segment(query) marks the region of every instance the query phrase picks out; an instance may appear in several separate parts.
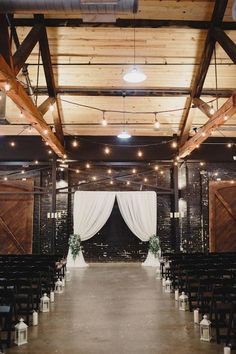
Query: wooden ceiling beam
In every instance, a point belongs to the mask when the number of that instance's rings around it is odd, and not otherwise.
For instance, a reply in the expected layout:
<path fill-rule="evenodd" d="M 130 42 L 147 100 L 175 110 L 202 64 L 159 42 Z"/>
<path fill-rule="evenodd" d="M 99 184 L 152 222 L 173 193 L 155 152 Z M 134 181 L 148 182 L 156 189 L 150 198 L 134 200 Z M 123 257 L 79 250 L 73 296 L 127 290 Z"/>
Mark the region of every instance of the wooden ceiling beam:
<path fill-rule="evenodd" d="M 9 34 L 8 29 L 8 25 L 6 17 L 4 14 L 0 14 L 0 53 L 3 57 L 5 61 L 11 69 L 12 67 L 13 69 L 13 61 L 11 51 L 11 46 Z"/>
<path fill-rule="evenodd" d="M 41 113 L 34 104 L 31 99 L 27 94 L 24 88 L 18 81 L 15 77 L 14 73 L 6 62 L 2 55 L 0 55 L 0 89 L 5 89 L 6 82 L 8 82 L 10 86 L 10 90 L 5 93 L 9 96 L 22 112 L 29 122 L 39 133 L 57 155 L 61 157 L 65 156 L 65 152 L 64 148 L 58 139 L 54 134 L 44 119 Z"/>
<path fill-rule="evenodd" d="M 52 104 L 53 105 L 55 102 L 55 98 L 51 97 L 48 97 L 39 107 L 38 105 L 38 110 L 40 111 L 42 115 L 45 115 L 50 108 Z"/>
<path fill-rule="evenodd" d="M 44 15 L 35 15 L 35 19 L 42 25 L 42 34 L 39 40 L 41 55 L 43 63 L 44 70 L 47 86 L 49 96 L 55 99 L 56 107 L 55 111 L 53 113 L 53 117 L 56 134 L 61 143 L 64 144 L 64 135 L 63 133 L 61 111 L 58 99 L 52 65 L 50 52 L 48 39 L 46 29 L 44 23 Z"/>
<path fill-rule="evenodd" d="M 42 26 L 37 24 L 36 24 L 31 30 L 26 37 L 13 56 L 13 63 L 16 76 L 24 65 L 27 59 L 31 53 L 33 49 L 39 40 L 42 33 Z"/>
<path fill-rule="evenodd" d="M 182 121 L 183 123 L 181 128 L 180 141 L 180 147 L 187 141 L 192 124 L 192 118 L 189 114 L 191 107 L 193 98 L 200 97 L 201 93 L 208 70 L 211 60 L 212 56 L 215 46 L 216 39 L 211 35 L 211 29 L 209 29 L 206 39 L 201 59 L 198 69 L 197 73 L 193 82 L 190 96 L 187 100 L 183 117 Z M 212 27 L 221 25 L 224 15 L 227 6 L 228 0 L 219 0 L 221 1 L 216 1 L 211 20 Z"/>
<path fill-rule="evenodd" d="M 181 147 L 180 148 L 179 153 L 179 157 L 182 158 L 186 157 L 188 155 L 198 146 L 210 136 L 212 131 L 213 131 L 225 123 L 225 118 L 229 118 L 236 113 L 236 90 L 232 95 L 223 105 L 218 111 L 214 113 L 208 121 L 201 129 Z"/>
<path fill-rule="evenodd" d="M 205 102 L 199 98 L 194 98 L 193 101 L 194 106 L 195 106 L 201 110 L 208 118 L 211 118 L 213 114 L 211 112 L 211 107 Z"/>
<path fill-rule="evenodd" d="M 140 28 L 149 28 L 172 27 L 188 28 L 197 29 L 201 29 L 205 30 L 210 29 L 212 25 L 211 21 L 179 20 L 169 20 L 139 19 L 116 19 L 116 22 L 109 23 L 105 22 L 100 22 L 84 23 L 82 18 L 45 18 L 45 26 L 48 27 L 102 27 L 106 28 L 110 27 L 131 28 L 135 27 Z M 36 21 L 32 18 L 14 18 L 14 25 L 18 27 L 33 27 Z M 222 22 L 221 28 L 225 30 L 236 30 L 236 22 L 232 21 L 227 22 Z"/>
<path fill-rule="evenodd" d="M 236 64 L 236 45 L 231 39 L 221 28 L 217 27 L 216 27 L 212 29 L 212 35 L 215 39 L 221 46 L 228 55 L 232 61 Z"/>

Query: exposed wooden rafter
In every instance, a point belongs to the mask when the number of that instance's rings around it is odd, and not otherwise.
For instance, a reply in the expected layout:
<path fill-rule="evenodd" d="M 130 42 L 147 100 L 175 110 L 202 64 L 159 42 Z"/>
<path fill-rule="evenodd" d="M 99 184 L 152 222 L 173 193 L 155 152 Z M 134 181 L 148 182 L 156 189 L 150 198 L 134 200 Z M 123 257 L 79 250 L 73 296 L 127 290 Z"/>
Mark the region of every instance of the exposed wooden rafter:
<path fill-rule="evenodd" d="M 199 98 L 194 98 L 193 101 L 194 106 L 198 107 L 208 118 L 211 118 L 212 117 L 211 108 L 208 104 Z"/>
<path fill-rule="evenodd" d="M 228 55 L 232 61 L 236 64 L 236 45 L 226 33 L 220 28 L 217 27 L 212 29 L 212 37 L 213 35 L 215 39 L 221 46 Z"/>
<path fill-rule="evenodd" d="M 214 49 L 216 40 L 211 33 L 211 29 L 209 29 L 206 39 L 202 55 L 201 60 L 197 73 L 193 82 L 190 96 L 187 101 L 182 121 L 183 122 L 181 130 L 180 141 L 180 147 L 187 141 L 192 124 L 192 119 L 189 114 L 192 103 L 193 98 L 200 97 L 201 93 L 208 70 Z M 224 15 L 227 6 L 228 0 L 223 0 L 219 1 L 216 1 L 211 21 L 212 27 L 221 25 Z"/>
<path fill-rule="evenodd" d="M 46 28 L 44 24 L 44 15 L 35 15 L 35 19 L 41 24 L 42 28 L 42 34 L 39 40 L 40 50 L 43 63 L 44 71 L 47 85 L 48 93 L 49 97 L 54 98 L 56 104 L 56 108 L 53 114 L 54 123 L 56 134 L 58 138 L 63 145 L 64 141 L 64 138 L 62 124 L 61 111 L 56 88 L 51 59 L 50 51 L 49 46 Z"/>
<path fill-rule="evenodd" d="M 4 15 L 0 15 L 0 27 L 1 25 L 0 41 L 0 89 L 5 90 L 6 83 L 10 84 L 10 89 L 6 93 L 19 108 L 23 113 L 24 115 L 32 125 L 48 143 L 51 148 L 58 156 L 62 157 L 66 154 L 64 148 L 58 139 L 54 134 L 44 119 L 42 114 L 37 108 L 32 101 L 21 84 L 17 79 L 15 74 L 10 46 L 9 36 L 7 24 L 6 19 Z"/>
<path fill-rule="evenodd" d="M 232 95 L 222 106 L 217 112 L 216 111 L 204 126 L 190 139 L 183 145 L 185 146 L 180 147 L 179 154 L 180 157 L 183 158 L 190 154 L 193 150 L 209 137 L 212 131 L 213 131 L 217 128 L 225 123 L 225 120 L 229 118 L 236 113 L 236 90 Z"/>
<path fill-rule="evenodd" d="M 33 49 L 39 40 L 42 33 L 42 26 L 37 24 L 31 29 L 31 30 L 17 50 L 14 54 L 13 56 L 13 60 L 15 73 L 17 75 L 25 63 L 27 59 L 31 53 Z"/>

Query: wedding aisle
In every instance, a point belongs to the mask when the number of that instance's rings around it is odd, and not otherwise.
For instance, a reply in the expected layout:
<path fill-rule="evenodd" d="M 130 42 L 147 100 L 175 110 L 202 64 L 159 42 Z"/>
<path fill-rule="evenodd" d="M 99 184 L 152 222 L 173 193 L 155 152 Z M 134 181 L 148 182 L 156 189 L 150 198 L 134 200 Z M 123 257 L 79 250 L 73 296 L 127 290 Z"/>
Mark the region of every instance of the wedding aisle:
<path fill-rule="evenodd" d="M 50 313 L 40 314 L 40 326 L 29 328 L 29 343 L 20 347 L 13 347 L 7 350 L 6 354 L 20 353 L 25 354 L 116 354 L 165 354 L 169 353 L 182 354 L 218 354 L 223 352 L 222 347 L 216 344 L 199 342 L 199 329 L 193 326 L 191 313 L 180 312 L 173 300 L 173 295 L 164 294 L 160 281 L 155 279 L 155 272 L 153 268 L 143 267 L 139 264 L 91 264 L 89 268 L 72 270 L 72 281 L 67 283 L 63 294 L 55 294 L 57 300 L 53 305 Z"/>

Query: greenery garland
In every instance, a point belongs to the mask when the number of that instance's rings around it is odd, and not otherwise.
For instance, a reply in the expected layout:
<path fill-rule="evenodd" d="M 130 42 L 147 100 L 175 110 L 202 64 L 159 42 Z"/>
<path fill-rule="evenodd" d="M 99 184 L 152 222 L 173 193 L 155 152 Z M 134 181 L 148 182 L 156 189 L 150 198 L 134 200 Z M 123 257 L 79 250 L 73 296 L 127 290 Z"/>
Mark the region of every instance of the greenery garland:
<path fill-rule="evenodd" d="M 79 235 L 75 234 L 71 235 L 70 236 L 69 241 L 69 245 L 73 259 L 74 260 L 75 260 L 77 255 L 78 255 L 81 248 L 81 239 Z"/>
<path fill-rule="evenodd" d="M 158 239 L 157 235 L 152 235 L 149 240 L 149 248 L 150 252 L 156 256 L 157 256 L 158 252 L 160 249 L 159 239 Z"/>

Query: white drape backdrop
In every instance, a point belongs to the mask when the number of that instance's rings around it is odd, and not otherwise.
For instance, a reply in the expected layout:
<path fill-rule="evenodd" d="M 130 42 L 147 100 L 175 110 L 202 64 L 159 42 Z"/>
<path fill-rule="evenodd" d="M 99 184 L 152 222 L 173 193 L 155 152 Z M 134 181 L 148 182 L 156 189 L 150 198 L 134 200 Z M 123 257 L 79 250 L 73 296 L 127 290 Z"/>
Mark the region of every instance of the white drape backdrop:
<path fill-rule="evenodd" d="M 157 220 L 156 192 L 105 192 L 83 191 L 77 191 L 74 196 L 74 233 L 80 235 L 82 241 L 87 240 L 95 235 L 104 225 L 108 219 L 112 211 L 116 196 L 121 214 L 128 226 L 135 235 L 143 241 L 148 241 L 151 236 L 156 234 Z M 70 251 L 67 258 L 67 263 L 68 267 L 73 266 L 81 267 L 88 266 L 84 261 L 82 251 L 79 255 L 74 263 Z M 156 262 L 149 252 L 147 259 L 142 265 L 155 266 Z"/>
<path fill-rule="evenodd" d="M 157 220 L 156 192 L 117 192 L 117 200 L 120 211 L 123 218 L 130 229 L 137 237 L 143 241 L 148 241 L 151 236 L 156 234 Z"/>

